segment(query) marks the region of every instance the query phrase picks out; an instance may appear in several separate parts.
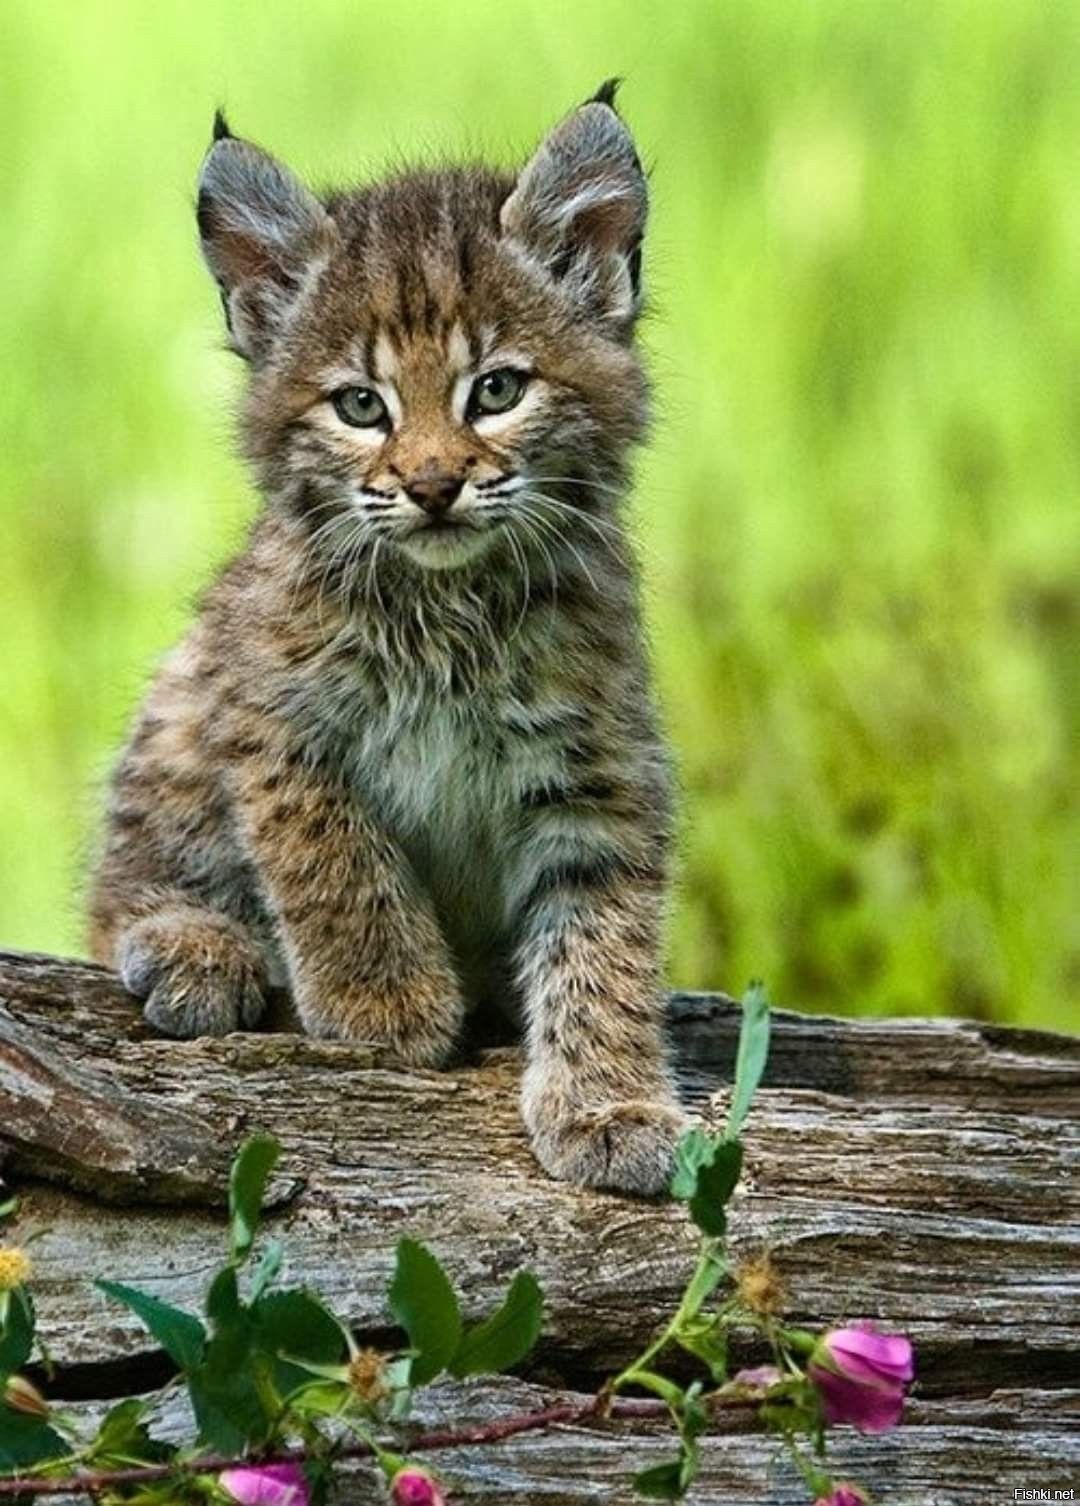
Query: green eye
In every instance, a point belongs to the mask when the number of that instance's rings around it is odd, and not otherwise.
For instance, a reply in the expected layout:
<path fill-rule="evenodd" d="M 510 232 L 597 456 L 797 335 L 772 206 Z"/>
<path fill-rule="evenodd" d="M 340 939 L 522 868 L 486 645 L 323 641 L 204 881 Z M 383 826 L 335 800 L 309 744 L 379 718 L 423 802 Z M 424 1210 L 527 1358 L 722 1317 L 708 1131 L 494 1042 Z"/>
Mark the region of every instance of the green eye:
<path fill-rule="evenodd" d="M 357 427 L 373 427 L 384 423 L 388 416 L 385 404 L 377 392 L 372 389 L 359 387 L 344 387 L 332 395 L 332 402 L 339 417 L 347 424 Z"/>
<path fill-rule="evenodd" d="M 493 370 L 478 378 L 472 388 L 469 401 L 470 417 L 501 413 L 513 408 L 521 399 L 528 381 L 527 374 L 508 367 Z"/>

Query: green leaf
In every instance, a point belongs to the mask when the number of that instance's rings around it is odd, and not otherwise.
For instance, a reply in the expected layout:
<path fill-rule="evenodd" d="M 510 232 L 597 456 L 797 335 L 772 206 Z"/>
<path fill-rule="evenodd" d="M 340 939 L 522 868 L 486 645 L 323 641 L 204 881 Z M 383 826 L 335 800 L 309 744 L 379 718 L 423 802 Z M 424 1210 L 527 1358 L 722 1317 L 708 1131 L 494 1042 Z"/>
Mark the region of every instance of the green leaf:
<path fill-rule="evenodd" d="M 395 1318 L 405 1330 L 414 1353 L 410 1373 L 410 1383 L 414 1386 L 426 1384 L 445 1369 L 453 1359 L 461 1341 L 462 1323 L 457 1298 L 442 1267 L 434 1255 L 418 1242 L 405 1238 L 398 1243 L 395 1272 L 389 1290 L 389 1306 Z"/>
<path fill-rule="evenodd" d="M 340 1382 L 325 1380 L 315 1380 L 303 1386 L 289 1397 L 289 1407 L 294 1416 L 309 1419 L 324 1417 L 338 1417 L 349 1408 L 355 1399 L 348 1385 Z"/>
<path fill-rule="evenodd" d="M 331 1363 L 340 1358 L 345 1347 L 345 1337 L 340 1324 L 315 1295 L 303 1289 L 290 1289 L 265 1295 L 252 1305 L 251 1312 L 257 1328 L 259 1344 L 270 1353 L 287 1352 L 319 1363 Z"/>
<path fill-rule="evenodd" d="M 674 1337 L 683 1349 L 701 1359 L 708 1366 L 713 1381 L 722 1385 L 728 1378 L 728 1339 L 726 1329 L 716 1317 L 698 1318 L 682 1323 Z"/>
<path fill-rule="evenodd" d="M 326 1506 L 336 1483 L 332 1458 L 309 1457 L 304 1467 L 309 1492 L 310 1506 Z"/>
<path fill-rule="evenodd" d="M 313 1295 L 300 1289 L 271 1293 L 245 1306 L 236 1296 L 236 1269 L 230 1266 L 215 1279 L 207 1305 L 215 1321 L 215 1333 L 207 1346 L 204 1363 L 189 1379 L 189 1389 L 199 1428 L 200 1441 L 221 1452 L 236 1452 L 268 1442 L 285 1399 L 312 1379 L 296 1360 L 329 1363 L 342 1357 L 346 1340 L 338 1322 Z M 282 1358 L 283 1351 L 296 1359 Z"/>
<path fill-rule="evenodd" d="M 769 1051 L 770 1035 L 770 1009 L 767 995 L 762 983 L 752 982 L 742 1003 L 742 1018 L 736 1062 L 733 1093 L 726 1128 L 726 1137 L 733 1140 L 738 1137 L 765 1069 Z"/>
<path fill-rule="evenodd" d="M 703 1232 L 712 1237 L 722 1236 L 726 1230 L 726 1206 L 738 1181 L 742 1166 L 742 1146 L 739 1140 L 715 1141 L 713 1159 L 698 1171 L 696 1190 L 688 1205 L 693 1220 Z"/>
<path fill-rule="evenodd" d="M 674 1501 L 681 1499 L 685 1489 L 682 1482 L 683 1470 L 683 1459 L 681 1455 L 676 1459 L 652 1466 L 641 1471 L 634 1477 L 633 1484 L 635 1490 L 641 1495 L 651 1499 Z"/>
<path fill-rule="evenodd" d="M 0 1221 L 11 1216 L 17 1211 L 18 1205 L 18 1197 L 11 1197 L 0 1203 Z"/>
<path fill-rule="evenodd" d="M 219 1271 L 211 1284 L 206 1297 L 206 1310 L 208 1318 L 217 1327 L 223 1327 L 236 1319 L 241 1310 L 236 1272 L 236 1268 L 230 1264 Z"/>
<path fill-rule="evenodd" d="M 238 1306 L 231 1320 L 217 1329 L 206 1347 L 204 1361 L 188 1379 L 188 1387 L 199 1428 L 200 1441 L 210 1447 L 224 1451 L 238 1451 L 265 1443 L 270 1429 L 270 1412 L 276 1410 L 277 1399 L 268 1396 L 259 1383 L 267 1374 L 269 1362 L 255 1350 L 255 1323 L 246 1307 Z"/>
<path fill-rule="evenodd" d="M 283 1396 L 289 1395 L 310 1379 L 309 1373 L 288 1357 L 320 1365 L 332 1365 L 342 1360 L 345 1347 L 345 1336 L 337 1320 L 314 1295 L 301 1288 L 268 1294 L 251 1305 L 257 1345 L 271 1358 L 274 1383 Z"/>
<path fill-rule="evenodd" d="M 284 1252 L 281 1241 L 271 1240 L 267 1245 L 252 1278 L 251 1293 L 251 1302 L 256 1302 L 276 1278 L 280 1271 Z"/>
<path fill-rule="evenodd" d="M 696 1127 L 684 1132 L 676 1147 L 675 1158 L 675 1170 L 670 1187 L 671 1197 L 687 1202 L 696 1193 L 699 1171 L 712 1161 L 719 1137 L 711 1135 L 705 1130 Z"/>
<path fill-rule="evenodd" d="M 389 1420 L 398 1425 L 408 1418 L 412 1403 L 412 1394 L 409 1388 L 409 1374 L 412 1362 L 408 1356 L 401 1356 L 388 1361 L 384 1373 L 385 1381 L 392 1397 L 389 1413 Z"/>
<path fill-rule="evenodd" d="M 709 1134 L 701 1129 L 693 1129 L 681 1137 L 676 1154 L 676 1169 L 671 1185 L 672 1196 L 689 1201 L 691 1216 L 707 1236 L 720 1237 L 726 1230 L 725 1207 L 738 1180 L 742 1163 L 742 1150 L 740 1141 Z M 696 1294 L 695 1312 L 719 1279 L 722 1268 L 701 1273 L 703 1290 Z"/>
<path fill-rule="evenodd" d="M 543 1314 L 543 1294 L 536 1279 L 530 1272 L 519 1272 L 513 1279 L 504 1302 L 495 1313 L 465 1333 L 449 1366 L 451 1373 L 460 1378 L 471 1375 L 501 1373 L 516 1364 L 530 1352 L 540 1334 Z"/>
<path fill-rule="evenodd" d="M 265 1136 L 257 1136 L 248 1140 L 241 1148 L 232 1166 L 230 1182 L 231 1250 L 232 1259 L 237 1263 L 243 1262 L 251 1250 L 258 1224 L 266 1185 L 280 1155 L 280 1146 L 276 1140 Z"/>
<path fill-rule="evenodd" d="M 121 1402 L 112 1408 L 103 1419 L 88 1456 L 94 1463 L 122 1465 L 136 1459 L 149 1463 L 165 1462 L 176 1451 L 172 1446 L 151 1438 L 144 1420 L 151 1404 L 147 1399 L 132 1398 Z"/>
<path fill-rule="evenodd" d="M 0 1402 L 0 1471 L 14 1473 L 50 1460 L 66 1458 L 71 1452 L 71 1447 L 45 1420 L 18 1412 Z"/>
<path fill-rule="evenodd" d="M 696 1441 L 709 1427 L 709 1415 L 701 1399 L 704 1389 L 701 1381 L 695 1381 L 687 1390 L 684 1397 L 681 1418 L 680 1431 L 684 1442 L 686 1455 L 693 1457 L 691 1461 L 696 1471 L 696 1452 L 694 1445 Z"/>
<path fill-rule="evenodd" d="M 11 1373 L 22 1368 L 30 1357 L 34 1345 L 35 1321 L 33 1301 L 28 1292 L 23 1286 L 2 1295 L 8 1299 L 4 1304 L 0 1326 L 0 1374 Z"/>
<path fill-rule="evenodd" d="M 255 1390 L 246 1378 L 240 1378 L 234 1386 L 200 1375 L 191 1375 L 188 1379 L 188 1393 L 199 1430 L 199 1446 L 229 1455 L 246 1452 L 249 1436 L 264 1431 L 265 1415 L 259 1405 Z"/>
<path fill-rule="evenodd" d="M 106 1295 L 124 1304 L 133 1311 L 174 1362 L 185 1371 L 193 1370 L 202 1360 L 206 1338 L 205 1330 L 199 1319 L 169 1305 L 149 1294 L 112 1281 L 99 1280 L 94 1284 Z"/>
<path fill-rule="evenodd" d="M 133 1444 L 137 1446 L 141 1434 L 145 1432 L 143 1421 L 148 1409 L 148 1401 L 137 1397 L 124 1400 L 109 1410 L 103 1419 L 90 1451 L 90 1456 L 97 1459 L 119 1452 L 126 1452 Z"/>
<path fill-rule="evenodd" d="M 686 1492 L 694 1481 L 698 1473 L 700 1456 L 698 1445 L 691 1435 L 684 1435 L 685 1443 L 680 1474 L 681 1491 Z"/>
<path fill-rule="evenodd" d="M 314 1361 L 283 1353 L 282 1359 L 290 1364 L 295 1364 L 308 1379 L 305 1384 L 313 1383 L 310 1378 L 314 1377 L 342 1384 L 347 1383 L 350 1372 L 350 1365 L 343 1363 L 327 1363 Z"/>
<path fill-rule="evenodd" d="M 675 1382 L 655 1372 L 636 1368 L 625 1373 L 625 1377 L 661 1398 L 675 1413 L 680 1413 L 684 1405 L 685 1398 L 683 1388 Z"/>
<path fill-rule="evenodd" d="M 725 1257 L 720 1251 L 713 1249 L 704 1249 L 698 1267 L 688 1284 L 680 1306 L 686 1319 L 696 1318 L 704 1304 L 712 1294 L 727 1271 L 727 1262 Z"/>

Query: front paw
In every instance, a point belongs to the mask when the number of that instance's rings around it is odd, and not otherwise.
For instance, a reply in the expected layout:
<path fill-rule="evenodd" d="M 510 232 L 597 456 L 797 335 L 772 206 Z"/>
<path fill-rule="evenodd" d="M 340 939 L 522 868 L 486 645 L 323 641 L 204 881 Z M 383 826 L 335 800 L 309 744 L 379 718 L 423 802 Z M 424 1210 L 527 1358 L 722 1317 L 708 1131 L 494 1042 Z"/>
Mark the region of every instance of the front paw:
<path fill-rule="evenodd" d="M 130 993 L 143 1000 L 143 1016 L 150 1025 L 165 1035 L 185 1039 L 221 1035 L 255 1026 L 265 1008 L 263 969 L 253 950 L 239 940 L 210 926 L 200 935 L 171 933 L 167 927 L 149 923 L 133 928 L 121 946 L 118 961 L 122 980 Z"/>
<path fill-rule="evenodd" d="M 552 1177 L 586 1186 L 610 1188 L 645 1196 L 663 1193 L 671 1182 L 676 1144 L 690 1122 L 687 1116 L 674 1104 L 655 1100 L 629 1100 L 609 1104 L 548 1123 L 530 1124 L 532 1146 L 539 1162 Z"/>
<path fill-rule="evenodd" d="M 391 1068 L 436 1069 L 446 1066 L 457 1048 L 464 1011 L 459 994 L 444 985 L 426 987 L 418 986 L 398 991 L 368 989 L 340 994 L 310 991 L 300 996 L 300 1015 L 305 1031 L 313 1037 L 374 1047 L 381 1065 Z"/>
<path fill-rule="evenodd" d="M 233 1032 L 252 1028 L 263 1013 L 264 999 L 256 986 L 246 980 L 236 989 L 228 982 L 194 971 L 187 976 L 172 974 L 153 988 L 143 1007 L 143 1015 L 148 1024 L 164 1035 L 182 1039 L 223 1036 Z"/>
<path fill-rule="evenodd" d="M 408 1034 L 381 1031 L 353 1010 L 342 1009 L 300 1015 L 305 1033 L 315 1038 L 371 1049 L 375 1056 L 375 1066 L 389 1070 L 436 1070 L 446 1067 L 454 1056 L 457 1044 L 456 1036 L 432 1035 L 426 1032 L 412 1032 Z"/>

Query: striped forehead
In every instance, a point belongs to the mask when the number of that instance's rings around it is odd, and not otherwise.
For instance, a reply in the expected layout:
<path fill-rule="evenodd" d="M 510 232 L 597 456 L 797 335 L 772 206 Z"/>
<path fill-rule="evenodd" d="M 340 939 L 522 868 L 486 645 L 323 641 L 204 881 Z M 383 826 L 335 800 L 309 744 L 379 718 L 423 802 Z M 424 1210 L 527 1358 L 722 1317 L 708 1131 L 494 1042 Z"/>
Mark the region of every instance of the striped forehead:
<path fill-rule="evenodd" d="M 407 343 L 423 339 L 447 342 L 453 324 L 460 323 L 468 339 L 478 312 L 491 319 L 493 257 L 497 259 L 501 237 L 499 209 L 513 186 L 512 179 L 487 170 L 463 168 L 434 171 L 416 171 L 332 199 L 327 203 L 341 233 L 342 256 L 336 274 L 344 299 L 362 312 L 362 327 L 384 331 L 400 357 Z"/>
<path fill-rule="evenodd" d="M 476 370 L 495 340 L 492 326 L 473 327 L 459 315 L 437 329 L 406 336 L 394 322 L 377 324 L 361 343 L 364 350 L 356 349 L 357 364 L 370 380 L 393 385 L 418 372 L 436 372 L 444 377 L 454 378 Z"/>
<path fill-rule="evenodd" d="M 365 289 L 365 302 L 371 315 L 399 352 L 407 343 L 417 340 L 446 340 L 453 324 L 465 324 L 470 294 L 470 281 L 462 272 L 454 243 L 422 238 L 411 244 L 378 236 L 359 255 Z"/>

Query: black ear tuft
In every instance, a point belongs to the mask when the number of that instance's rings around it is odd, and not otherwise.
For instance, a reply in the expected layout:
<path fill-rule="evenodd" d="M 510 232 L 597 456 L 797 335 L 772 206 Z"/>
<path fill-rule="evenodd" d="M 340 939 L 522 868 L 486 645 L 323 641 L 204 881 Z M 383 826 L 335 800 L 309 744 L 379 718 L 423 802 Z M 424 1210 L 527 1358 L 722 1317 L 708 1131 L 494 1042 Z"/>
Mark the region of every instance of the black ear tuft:
<path fill-rule="evenodd" d="M 609 80 L 595 97 L 577 108 L 548 134 L 519 175 L 515 187 L 500 209 L 502 231 L 572 299 L 602 319 L 613 321 L 624 337 L 640 309 L 641 243 L 647 220 L 647 186 L 630 133 L 612 105 L 618 80 Z"/>
<path fill-rule="evenodd" d="M 631 249 L 628 260 L 628 270 L 634 299 L 638 300 L 641 295 L 643 251 L 642 240 L 640 237 Z"/>
<path fill-rule="evenodd" d="M 621 77 L 616 76 L 605 80 L 586 103 L 599 103 L 614 109 L 616 108 L 616 95 L 623 82 Z"/>
<path fill-rule="evenodd" d="M 198 185 L 196 211 L 204 256 L 227 304 L 226 316 L 235 349 L 255 363 L 263 359 L 279 334 L 309 270 L 324 262 L 335 242 L 335 228 L 322 204 L 287 168 L 254 144 L 232 136 L 222 113 L 217 112 L 213 140 L 203 163 Z"/>

